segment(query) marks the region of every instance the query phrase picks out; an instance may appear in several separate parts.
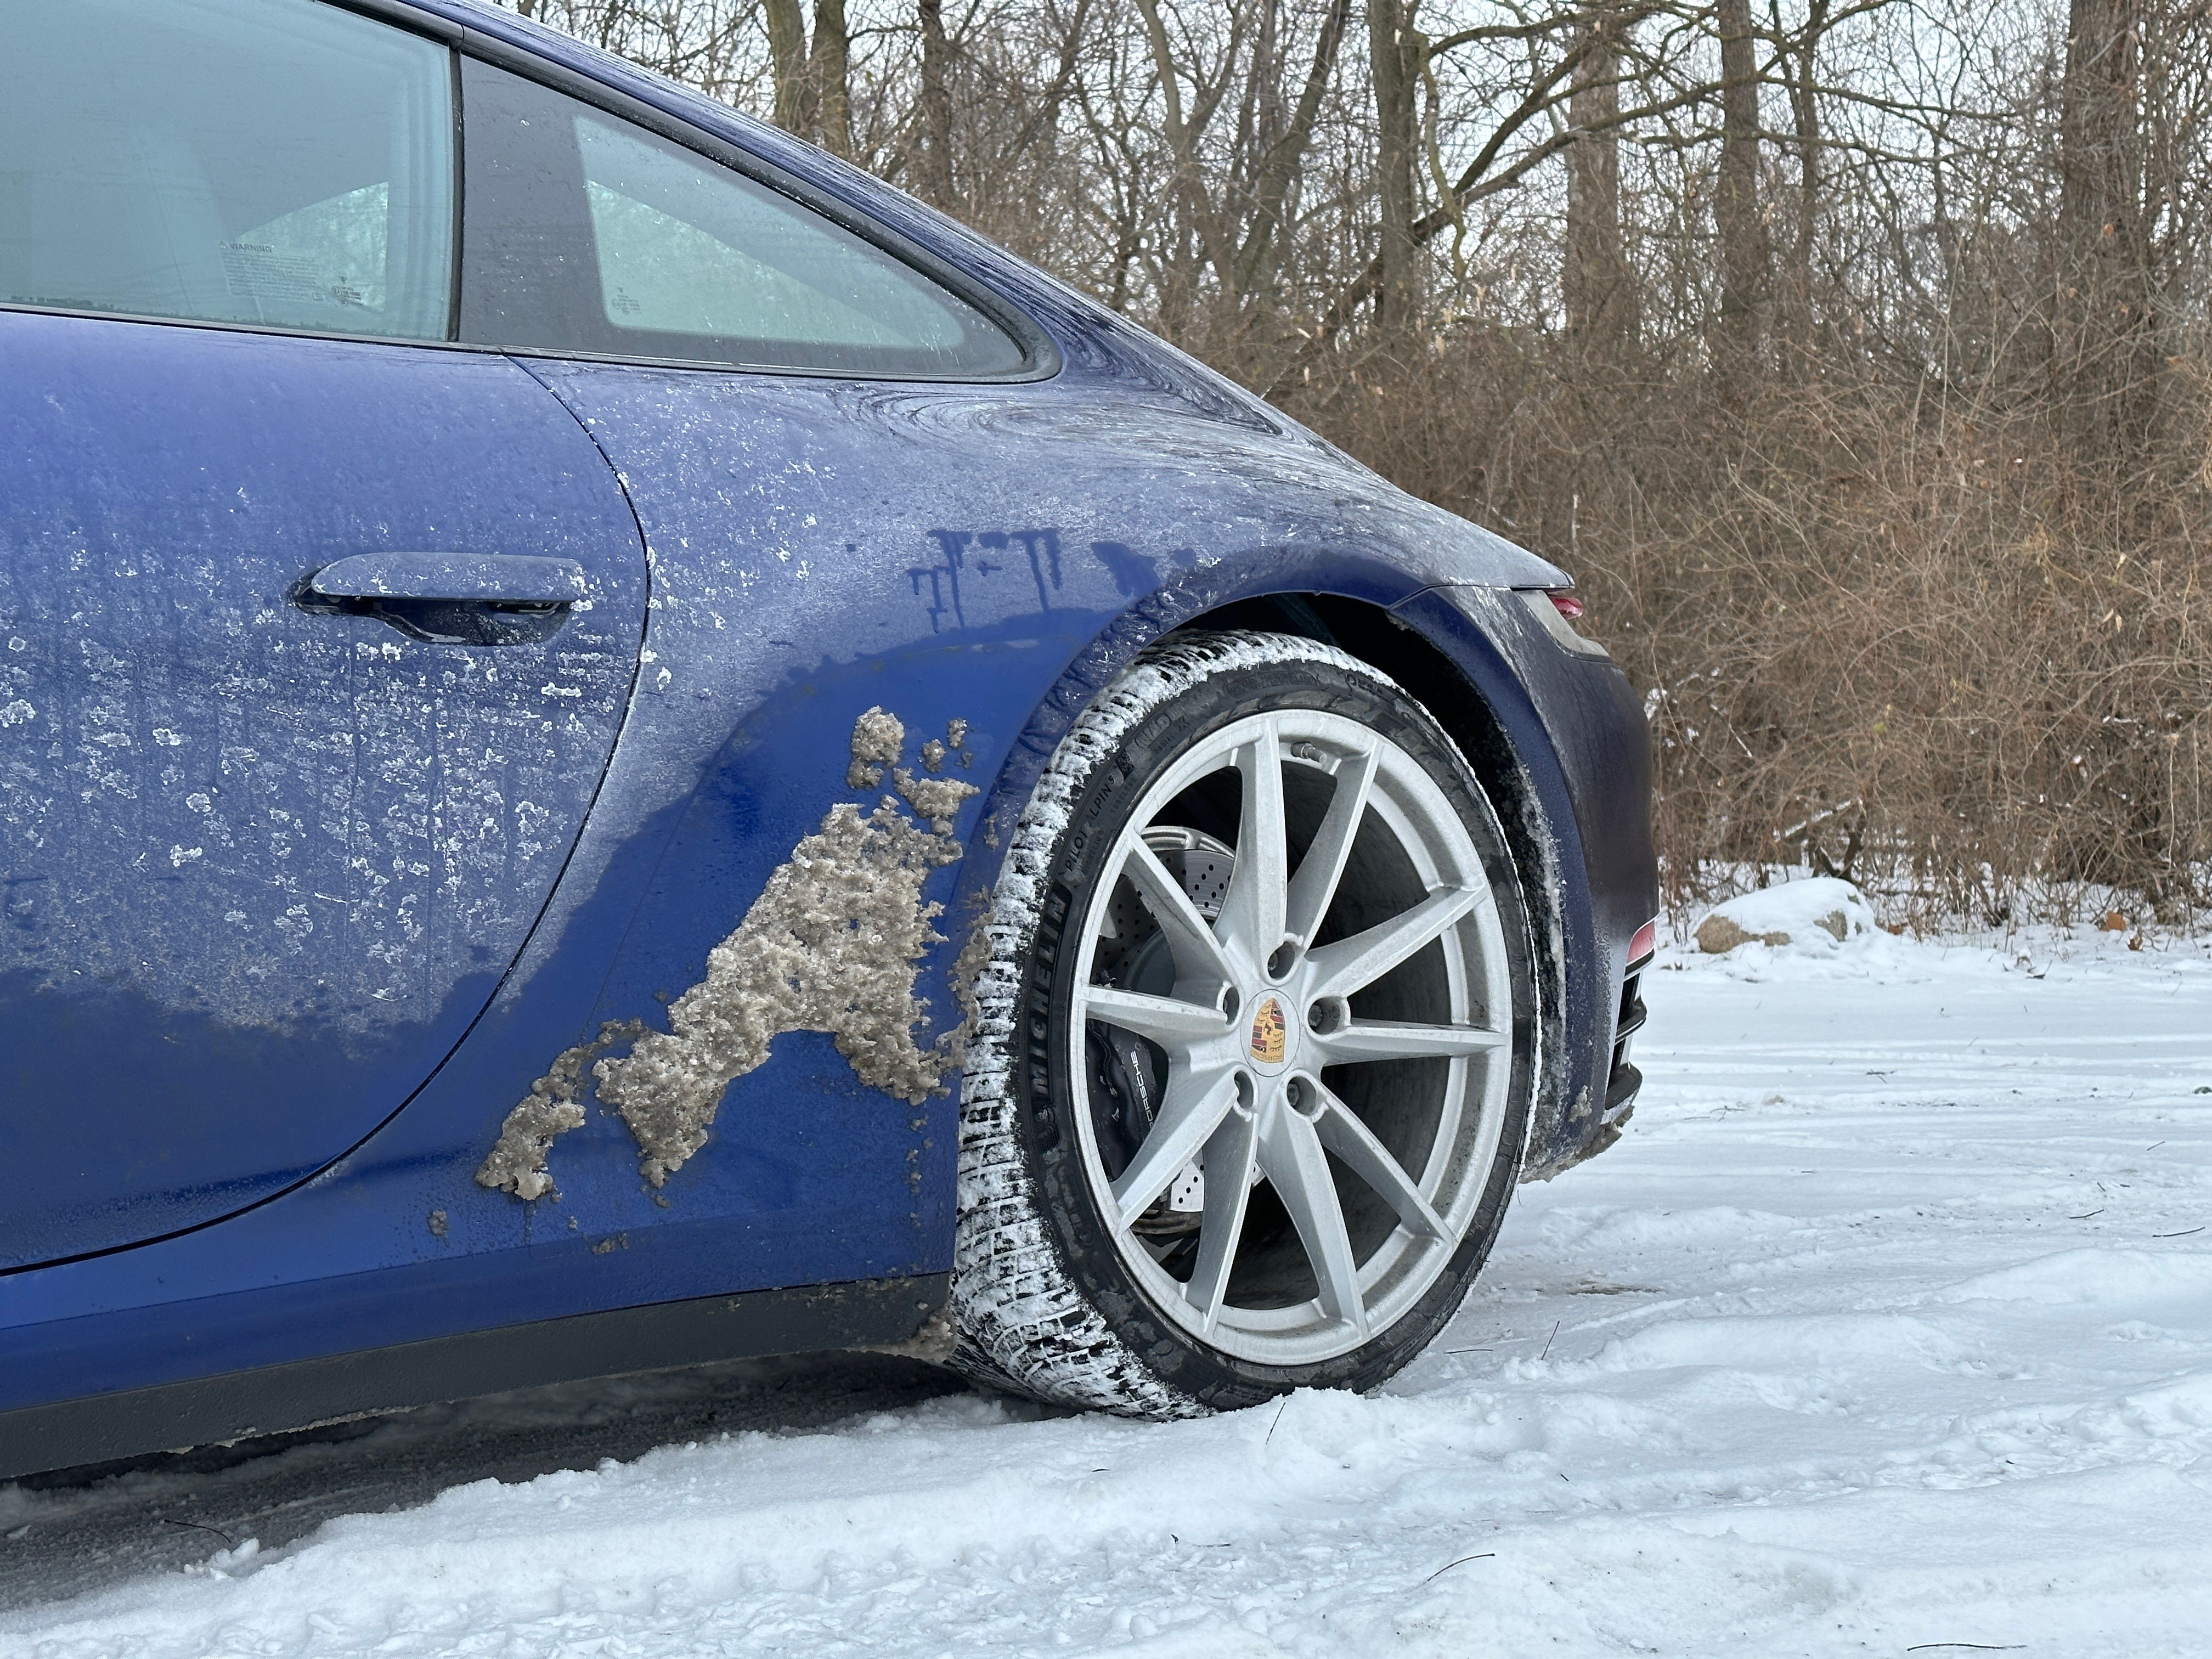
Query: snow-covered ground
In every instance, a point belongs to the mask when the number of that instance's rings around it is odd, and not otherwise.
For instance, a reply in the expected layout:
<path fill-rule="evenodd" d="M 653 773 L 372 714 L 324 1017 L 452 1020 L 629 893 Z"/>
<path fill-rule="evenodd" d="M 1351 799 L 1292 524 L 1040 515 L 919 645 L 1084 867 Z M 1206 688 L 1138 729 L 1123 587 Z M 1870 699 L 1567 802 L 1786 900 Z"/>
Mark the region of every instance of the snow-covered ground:
<path fill-rule="evenodd" d="M 1301 1393 L 1276 1407 L 1169 1426 L 1057 1415 L 974 1397 L 881 1361 L 733 1370 L 718 1391 L 696 1377 L 557 1390 L 413 1417 L 208 1473 L 173 1467 L 39 1491 L 0 1487 L 0 1653 L 52 1655 L 842 1655 L 1426 1656 L 1971 1653 L 2202 1656 L 2212 1638 L 2212 951 L 2185 943 L 2129 952 L 2119 936 L 1948 948 L 1875 937 L 1817 949 L 1663 957 L 1640 1056 L 1652 1079 L 1628 1139 L 1595 1164 L 1522 1194 L 1482 1284 L 1431 1352 L 1375 1397 Z M 209 1558 L 183 1521 L 231 1530 L 240 1547 Z M 519 1480 L 579 1455 L 629 1459 Z"/>

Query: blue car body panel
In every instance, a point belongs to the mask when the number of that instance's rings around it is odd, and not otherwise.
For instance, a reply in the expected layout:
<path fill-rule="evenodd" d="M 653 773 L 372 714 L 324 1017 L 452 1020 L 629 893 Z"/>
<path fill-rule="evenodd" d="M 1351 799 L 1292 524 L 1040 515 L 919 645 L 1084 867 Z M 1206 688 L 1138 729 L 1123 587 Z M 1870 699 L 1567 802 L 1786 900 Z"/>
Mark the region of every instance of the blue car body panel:
<path fill-rule="evenodd" d="M 484 935 L 493 958 L 416 1017 L 375 1076 L 316 1030 L 299 1064 L 346 1066 L 352 1101 L 281 1156 L 213 1137 L 252 1183 L 173 1221 L 81 1234 L 58 1262 L 0 1276 L 0 1412 L 606 1310 L 760 1290 L 939 1275 L 951 1267 L 956 1096 L 911 1104 L 863 1085 L 825 1036 L 793 1031 L 728 1091 L 706 1146 L 655 1190 L 623 1124 L 598 1109 L 552 1148 L 553 1192 L 528 1204 L 473 1180 L 506 1115 L 562 1053 L 614 1020 L 658 1026 L 800 840 L 837 804 L 878 799 L 846 780 L 854 719 L 878 706 L 905 723 L 907 750 L 963 721 L 945 774 L 976 786 L 952 826 L 967 855 L 930 878 L 944 938 L 916 979 L 940 1030 L 957 1016 L 947 976 L 1012 822 L 1059 736 L 1091 695 L 1148 641 L 1187 620 L 1271 594 L 1335 604 L 1449 665 L 1447 726 L 1479 705 L 1524 780 L 1532 870 L 1558 888 L 1546 905 L 1558 1011 L 1532 1166 L 1567 1162 L 1594 1133 L 1628 933 L 1655 909 L 1640 719 L 1616 668 L 1565 653 L 1503 590 L 1563 583 L 1554 566 L 1402 494 L 1149 337 L 881 185 L 776 133 L 498 12 L 441 0 L 436 14 L 568 66 L 750 151 L 931 249 L 1037 324 L 1059 358 L 1051 377 L 1001 385 L 896 383 L 264 337 L 187 327 L 0 314 L 0 340 L 21 325 L 131 336 L 140 367 L 189 399 L 206 397 L 212 353 L 405 360 L 425 368 L 375 371 L 486 400 L 537 434 L 522 447 L 496 422 L 429 433 L 393 465 L 467 499 L 447 508 L 431 488 L 329 555 L 451 544 L 576 558 L 592 574 L 593 606 L 542 647 L 483 649 L 408 641 L 376 617 L 285 615 L 302 639 L 345 638 L 352 674 L 398 643 L 410 667 L 454 652 L 505 665 L 592 643 L 617 692 L 586 699 L 613 751 L 562 750 L 573 817 L 542 884 L 501 896 L 516 920 L 502 933 L 456 914 L 454 939 Z M 236 1123 L 282 1115 L 287 1086 L 254 1076 L 231 1094 Z M 292 553 L 254 568 L 264 605 L 317 562 Z M 38 383 L 9 350 L 7 414 L 32 407 Z M 300 426 L 290 441 L 305 468 L 333 434 Z M 483 792 L 486 810 L 513 813 L 519 793 L 504 780 Z M 281 1042 L 254 1037 L 255 1064 L 293 1065 Z M 480 723 L 514 717 L 506 702 L 465 711 Z M 21 544 L 26 520 L 11 503 L 4 532 Z"/>
<path fill-rule="evenodd" d="M 591 442 L 526 373 L 491 356 L 19 313 L 0 316 L 0 589 L 9 747 L 0 793 L 8 907 L 0 948 L 0 1151 L 10 1191 L 0 1215 L 0 1267 L 111 1249 L 215 1219 L 307 1177 L 390 1117 L 459 1040 L 517 953 L 582 826 L 629 699 L 643 617 L 644 565 L 632 516 Z M 347 556 L 394 548 L 561 555 L 586 569 L 591 604 L 543 644 L 494 652 L 410 640 L 373 617 L 309 614 L 288 599 L 306 571 Z"/>

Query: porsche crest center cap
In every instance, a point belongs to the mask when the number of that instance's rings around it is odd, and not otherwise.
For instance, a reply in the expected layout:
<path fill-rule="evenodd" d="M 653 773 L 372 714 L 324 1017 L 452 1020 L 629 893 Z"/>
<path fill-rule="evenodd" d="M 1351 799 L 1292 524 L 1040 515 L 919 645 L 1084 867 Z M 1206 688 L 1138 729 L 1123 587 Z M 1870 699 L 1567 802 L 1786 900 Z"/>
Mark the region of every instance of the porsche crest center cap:
<path fill-rule="evenodd" d="M 1264 1066 L 1279 1066 L 1285 1059 L 1287 1038 L 1286 1015 L 1280 998 L 1270 995 L 1261 1000 L 1255 1011 L 1249 1037 L 1249 1051 L 1254 1062 Z"/>

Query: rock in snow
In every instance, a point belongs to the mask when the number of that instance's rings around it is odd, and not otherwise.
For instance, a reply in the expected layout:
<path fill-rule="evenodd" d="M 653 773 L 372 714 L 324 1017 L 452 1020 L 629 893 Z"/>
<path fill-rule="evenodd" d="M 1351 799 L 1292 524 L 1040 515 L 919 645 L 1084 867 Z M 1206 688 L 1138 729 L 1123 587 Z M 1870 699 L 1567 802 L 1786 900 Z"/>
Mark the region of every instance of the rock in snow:
<path fill-rule="evenodd" d="M 1825 954 L 1877 936 L 1873 913 L 1863 894 L 1851 883 L 1834 878 L 1813 877 L 1744 894 L 1719 905 L 1699 923 L 1693 936 L 1702 952 L 1722 955 L 1747 944 L 1814 950 Z"/>

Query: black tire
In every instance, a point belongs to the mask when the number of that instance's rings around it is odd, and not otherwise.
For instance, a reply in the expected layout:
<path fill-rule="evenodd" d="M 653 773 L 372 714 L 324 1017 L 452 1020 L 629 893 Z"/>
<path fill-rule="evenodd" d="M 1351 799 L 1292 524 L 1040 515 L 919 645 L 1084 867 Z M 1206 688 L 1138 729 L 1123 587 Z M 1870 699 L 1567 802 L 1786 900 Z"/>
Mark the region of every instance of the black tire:
<path fill-rule="evenodd" d="M 1170 1417 L 1250 1406 L 1301 1386 L 1366 1389 L 1390 1376 L 1421 1352 L 1455 1310 L 1489 1254 L 1518 1171 L 1534 1073 L 1535 1022 L 1528 913 L 1495 812 L 1466 760 L 1430 714 L 1372 667 L 1311 640 L 1256 634 L 1175 635 L 1142 655 L 1099 696 L 1060 743 L 1017 826 L 994 899 L 990 962 L 979 983 L 980 1018 L 964 1079 L 959 1154 L 959 1212 L 953 1298 L 961 1368 L 975 1379 L 1054 1403 L 1146 1417 Z M 1312 1196 L 1270 1199 L 1297 1183 L 1218 1181 L 1226 1244 L 1214 1247 L 1210 1340 L 1197 1325 L 1203 1265 L 1189 1267 L 1188 1291 L 1175 1296 L 1175 1261 L 1204 1255 L 1198 1230 L 1158 1197 L 1138 1222 L 1113 1220 L 1112 1160 L 1126 1145 L 1128 1172 L 1148 1142 L 1123 1122 L 1140 1115 L 1124 1097 L 1158 1097 L 1159 1125 L 1168 1124 L 1169 1085 L 1142 1081 L 1159 1071 L 1155 1049 L 1119 1062 L 1082 1059 L 1119 1030 L 1092 1018 L 1083 1048 L 1070 1031 L 1079 995 L 1089 1010 L 1113 983 L 1091 965 L 1139 924 L 1115 923 L 1078 939 L 1086 916 L 1136 915 L 1101 879 L 1123 880 L 1130 852 L 1122 835 L 1148 791 L 1165 787 L 1229 734 L 1254 730 L 1257 715 L 1291 724 L 1306 719 L 1348 720 L 1386 742 L 1375 745 L 1421 801 L 1442 800 L 1480 862 L 1453 892 L 1485 882 L 1492 913 L 1474 946 L 1455 943 L 1481 910 L 1478 904 L 1374 983 L 1305 1012 L 1254 979 L 1257 1014 L 1245 1039 L 1246 1004 L 1234 988 L 1221 994 L 1221 1017 L 1258 1066 L 1283 1046 L 1261 1028 L 1289 1017 L 1310 1079 L 1236 1072 L 1239 1103 L 1256 1086 L 1273 1090 L 1279 1132 L 1240 1127 L 1261 1120 L 1240 1103 L 1207 1146 L 1233 1128 L 1248 1148 L 1271 1132 L 1279 1148 L 1304 1132 L 1285 1115 L 1324 1098 L 1335 1118 L 1305 1117 L 1342 1138 L 1346 1112 L 1366 1119 L 1374 1135 L 1419 1152 L 1431 1117 L 1456 1139 L 1432 1140 L 1420 1168 L 1434 1172 L 1433 1207 L 1417 1226 L 1419 1203 L 1352 1182 L 1333 1142 L 1328 1177 L 1307 1187 L 1337 1197 L 1341 1254 L 1316 1253 L 1302 1220 L 1314 1214 Z M 1333 1063 L 1327 1043 L 1381 1031 L 1474 1031 L 1475 1025 L 1417 1024 L 1389 1010 L 1370 1018 L 1353 1000 L 1468 996 L 1475 977 L 1464 961 L 1485 963 L 1483 1010 L 1496 1047 L 1479 1055 L 1464 1047 L 1406 1060 L 1359 1053 L 1352 1073 Z M 1333 877 L 1306 935 L 1307 954 L 1319 975 L 1328 940 L 1352 931 L 1341 913 L 1390 877 L 1390 860 L 1429 856 L 1391 851 L 1390 830 L 1345 832 L 1341 889 Z M 1293 791 L 1321 787 L 1290 764 L 1296 747 L 1280 751 L 1285 808 L 1275 822 L 1283 854 L 1253 869 L 1293 870 Z M 1374 1295 L 1389 1321 L 1370 1329 L 1365 1291 L 1339 1276 L 1332 1304 L 1324 1254 L 1340 1275 L 1359 1248 L 1352 1234 L 1363 1226 L 1371 1243 L 1358 1273 L 1380 1273 Z M 1225 772 L 1173 798 L 1174 812 L 1200 816 Z M 1287 1240 L 1304 1250 L 1316 1297 L 1304 1313 L 1293 1300 L 1303 1288 Z M 1373 806 L 1343 809 L 1355 824 L 1379 823 L 1382 784 Z M 1291 1324 L 1279 1339 L 1261 1326 L 1310 1316 L 1318 1335 Z M 1332 791 L 1346 763 L 1313 750 L 1314 769 L 1329 761 Z M 1457 1088 L 1457 1104 L 1427 1106 L 1428 1092 Z M 1188 1234 L 1165 1246 L 1150 1231 L 1181 1225 Z M 1401 757 L 1408 757 L 1441 794 L 1427 796 Z M 1377 1270 L 1387 1246 L 1410 1265 Z M 1478 1077 L 1483 1097 L 1472 1121 L 1466 1103 Z M 1394 926 L 1406 918 L 1376 900 L 1382 922 Z M 1230 843 L 1204 829 L 1191 831 L 1212 848 Z M 1265 1157 L 1248 1151 L 1239 1170 L 1256 1170 Z M 1204 1157 L 1182 1166 L 1204 1182 Z M 1261 973 L 1291 955 L 1289 939 Z M 1332 1036 L 1322 1015 L 1341 1022 Z"/>

